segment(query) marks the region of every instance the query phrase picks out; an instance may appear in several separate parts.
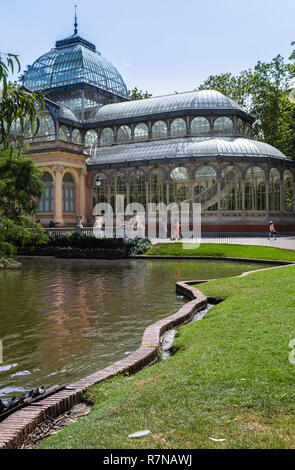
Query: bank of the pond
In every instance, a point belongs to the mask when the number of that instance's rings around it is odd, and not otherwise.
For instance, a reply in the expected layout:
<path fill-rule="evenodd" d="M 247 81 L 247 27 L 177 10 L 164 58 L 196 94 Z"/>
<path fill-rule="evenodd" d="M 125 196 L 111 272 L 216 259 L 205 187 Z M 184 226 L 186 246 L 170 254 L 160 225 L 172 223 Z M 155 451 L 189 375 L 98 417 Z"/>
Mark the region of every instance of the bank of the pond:
<path fill-rule="evenodd" d="M 0 270 L 0 336 L 3 347 L 3 362 L 0 366 L 0 398 L 11 399 L 42 385 L 47 389 L 57 384 L 71 383 L 99 370 L 129 355 L 139 347 L 145 328 L 154 323 L 178 311 L 185 303 L 183 296 L 175 294 L 175 283 L 184 279 L 211 279 L 228 277 L 238 275 L 245 271 L 259 269 L 262 265 L 223 261 L 198 261 L 148 259 L 106 260 L 70 260 L 51 258 L 34 258 L 22 257 L 22 270 Z"/>
<path fill-rule="evenodd" d="M 0 270 L 3 269 L 20 269 L 22 266 L 21 262 L 20 262 L 13 258 L 11 258 L 4 256 L 0 257 Z"/>
<path fill-rule="evenodd" d="M 295 337 L 294 294 L 295 265 L 282 268 L 255 273 L 243 278 L 235 278 L 212 281 L 197 287 L 207 296 L 225 298 L 224 302 L 214 307 L 203 320 L 180 328 L 174 344 L 177 351 L 171 358 L 144 370 L 131 378 L 117 377 L 91 388 L 86 396 L 94 403 L 92 413 L 44 442 L 41 448 L 245 448 L 295 448 L 294 422 L 295 402 L 295 366 L 289 362 L 289 343 Z M 141 439 L 129 439 L 128 435 L 148 428 L 152 433 Z"/>
<path fill-rule="evenodd" d="M 220 244 L 212 244 L 208 243 L 200 244 L 198 248 L 187 248 L 188 245 L 184 248 L 182 243 L 168 243 L 154 246 L 145 253 L 145 256 L 174 257 L 197 257 L 226 258 L 243 258 L 261 260 L 295 261 L 295 251 L 291 250 L 283 249 L 272 247 L 242 245 Z"/>

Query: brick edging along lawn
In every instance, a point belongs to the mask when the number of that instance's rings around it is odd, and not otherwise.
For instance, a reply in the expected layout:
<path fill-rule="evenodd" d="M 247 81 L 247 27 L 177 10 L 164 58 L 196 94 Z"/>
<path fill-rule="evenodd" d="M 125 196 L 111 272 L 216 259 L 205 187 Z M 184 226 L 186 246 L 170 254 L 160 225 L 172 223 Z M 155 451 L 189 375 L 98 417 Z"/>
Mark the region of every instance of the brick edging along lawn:
<path fill-rule="evenodd" d="M 168 330 L 188 322 L 192 319 L 195 313 L 203 308 L 207 306 L 207 298 L 197 289 L 188 285 L 184 282 L 179 282 L 176 289 L 191 300 L 184 305 L 174 314 L 157 322 L 146 328 L 143 335 L 141 346 L 134 352 L 125 358 L 107 367 L 72 384 L 66 386 L 66 388 L 42 400 L 42 395 L 39 402 L 27 406 L 12 414 L 0 423 L 0 449 L 9 449 L 18 448 L 24 440 L 26 436 L 32 432 L 47 416 L 55 417 L 67 411 L 82 400 L 83 393 L 90 387 L 109 378 L 121 373 L 127 375 L 136 373 L 145 367 L 154 363 L 159 359 L 159 350 L 162 335 Z"/>

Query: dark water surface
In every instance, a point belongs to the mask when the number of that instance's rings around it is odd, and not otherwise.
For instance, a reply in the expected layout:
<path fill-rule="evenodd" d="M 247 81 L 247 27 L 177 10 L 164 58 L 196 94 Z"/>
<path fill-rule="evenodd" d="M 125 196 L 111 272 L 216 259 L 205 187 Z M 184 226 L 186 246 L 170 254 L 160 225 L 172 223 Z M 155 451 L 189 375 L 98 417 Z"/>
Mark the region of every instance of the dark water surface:
<path fill-rule="evenodd" d="M 175 293 L 175 282 L 182 280 L 193 280 L 232 276 L 254 269 L 259 269 L 261 265 L 227 262 L 200 261 L 144 260 L 66 260 L 51 258 L 24 258 L 22 270 L 0 270 L 0 339 L 3 345 L 3 362 L 0 366 L 0 397 L 7 398 L 41 385 L 47 387 L 57 384 L 70 383 L 104 367 L 132 352 L 140 345 L 143 332 L 148 325 L 177 311 L 185 300 Z"/>

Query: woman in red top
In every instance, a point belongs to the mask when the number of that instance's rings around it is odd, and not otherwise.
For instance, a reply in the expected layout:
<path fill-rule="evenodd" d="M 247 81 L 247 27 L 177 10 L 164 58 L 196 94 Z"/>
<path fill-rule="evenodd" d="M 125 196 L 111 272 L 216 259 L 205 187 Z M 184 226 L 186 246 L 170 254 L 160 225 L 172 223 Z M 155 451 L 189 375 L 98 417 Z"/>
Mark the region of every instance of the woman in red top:
<path fill-rule="evenodd" d="M 273 234 L 275 236 L 275 240 L 276 240 L 276 236 L 277 232 L 276 233 L 275 227 L 272 221 L 270 222 L 269 231 L 269 235 L 268 239 L 270 240 L 272 237 Z"/>
<path fill-rule="evenodd" d="M 176 222 L 176 224 L 173 231 L 172 236 L 172 240 L 176 240 L 179 241 L 180 237 L 180 226 L 179 222 Z"/>

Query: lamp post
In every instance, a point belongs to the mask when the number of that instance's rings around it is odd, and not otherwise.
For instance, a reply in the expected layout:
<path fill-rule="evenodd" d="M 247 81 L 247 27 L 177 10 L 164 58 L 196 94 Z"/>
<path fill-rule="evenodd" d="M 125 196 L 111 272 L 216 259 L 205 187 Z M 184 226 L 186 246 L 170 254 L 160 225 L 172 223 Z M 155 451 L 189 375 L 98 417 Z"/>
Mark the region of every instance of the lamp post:
<path fill-rule="evenodd" d="M 99 188 L 100 187 L 102 182 L 100 177 L 98 176 L 95 181 L 96 187 Z"/>
<path fill-rule="evenodd" d="M 99 202 L 100 189 L 102 182 L 101 178 L 98 176 L 97 175 L 95 182 L 95 183 L 97 190 L 97 202 Z"/>
<path fill-rule="evenodd" d="M 99 202 L 100 190 L 102 183 L 102 181 L 100 177 L 98 176 L 97 175 L 95 182 L 95 183 L 97 190 L 97 202 Z"/>

